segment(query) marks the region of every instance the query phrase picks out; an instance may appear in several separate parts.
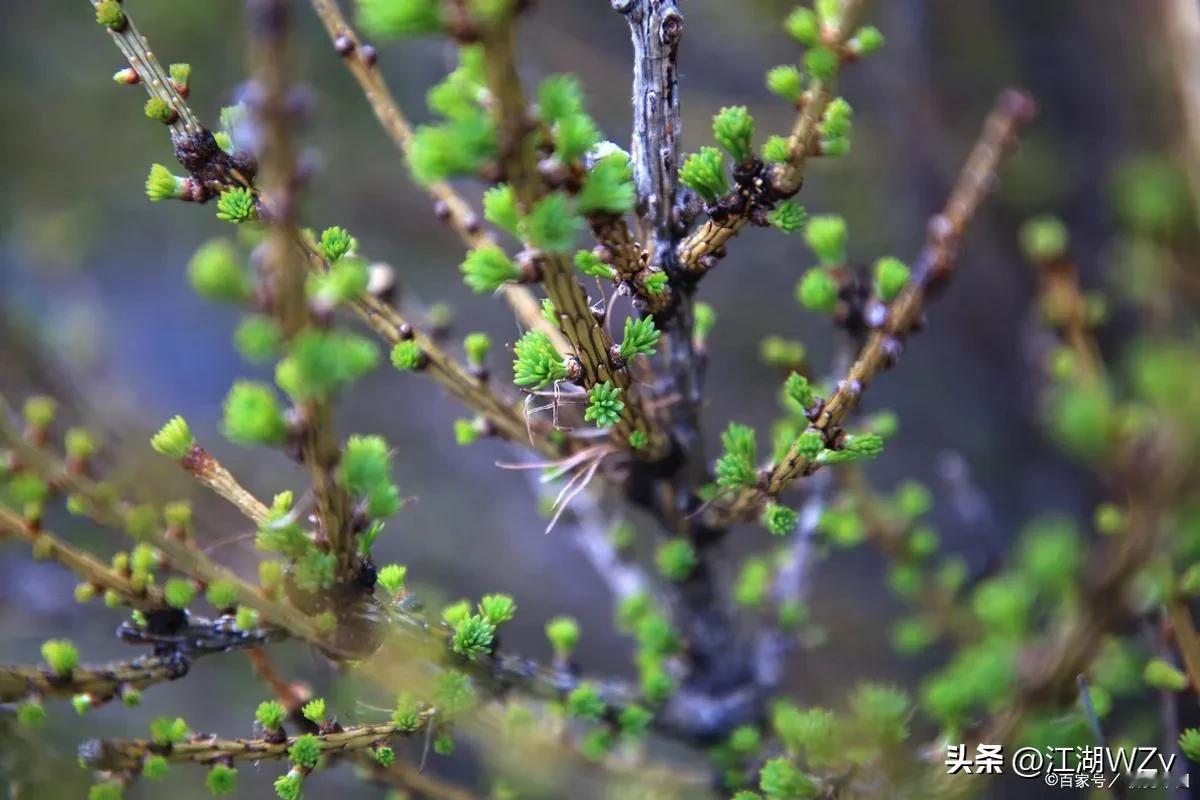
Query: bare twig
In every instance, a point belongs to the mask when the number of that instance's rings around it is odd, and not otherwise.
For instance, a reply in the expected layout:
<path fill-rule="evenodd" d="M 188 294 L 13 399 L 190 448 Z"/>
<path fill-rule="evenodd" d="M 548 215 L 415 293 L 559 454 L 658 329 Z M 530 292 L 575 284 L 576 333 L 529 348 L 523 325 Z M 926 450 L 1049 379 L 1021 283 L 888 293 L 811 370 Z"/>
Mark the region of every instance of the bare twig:
<path fill-rule="evenodd" d="M 503 397 L 498 388 L 480 376 L 475 375 L 449 353 L 431 336 L 412 324 L 393 306 L 365 292 L 351 303 L 356 313 L 386 344 L 393 345 L 406 340 L 413 340 L 420 348 L 426 360 L 422 371 L 428 374 L 468 408 L 486 418 L 500 436 L 515 443 L 528 443 L 537 451 L 549 457 L 558 457 L 564 452 L 563 447 L 550 440 L 547 426 L 528 422 L 516 399 Z M 316 245 L 302 237 L 296 237 L 304 252 L 310 268 L 317 271 L 325 271 L 330 267 Z"/>
<path fill-rule="evenodd" d="M 267 521 L 269 511 L 265 504 L 243 487 L 232 474 L 219 461 L 197 443 L 180 462 L 185 470 L 202 484 L 230 503 L 247 518 L 259 525 Z"/>

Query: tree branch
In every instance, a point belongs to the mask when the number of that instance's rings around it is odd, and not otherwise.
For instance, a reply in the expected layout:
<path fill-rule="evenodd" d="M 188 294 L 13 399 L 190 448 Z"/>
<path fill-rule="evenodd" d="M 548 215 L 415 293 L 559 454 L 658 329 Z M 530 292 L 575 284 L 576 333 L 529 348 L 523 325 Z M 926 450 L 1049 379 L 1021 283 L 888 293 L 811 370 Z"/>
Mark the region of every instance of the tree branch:
<path fill-rule="evenodd" d="M 639 239 L 650 244 L 652 255 L 656 260 L 668 259 L 678 235 L 678 224 L 675 206 L 678 183 L 678 150 L 681 127 L 677 72 L 678 48 L 683 29 L 683 19 L 674 0 L 612 0 L 614 9 L 623 15 L 629 24 L 634 51 L 633 70 L 633 132 L 631 152 L 638 202 L 637 209 L 641 224 Z"/>
<path fill-rule="evenodd" d="M 364 43 L 342 13 L 336 0 L 311 0 L 312 5 L 340 56 L 363 91 L 365 97 L 381 126 L 406 159 L 410 157 L 413 130 L 377 66 L 377 54 L 373 46 Z M 478 216 L 464 199 L 446 181 L 436 181 L 424 187 L 434 197 L 439 212 L 468 248 L 474 248 L 490 240 L 483 231 Z M 543 331 L 563 350 L 566 346 L 560 331 L 545 321 L 539 304 L 527 287 L 506 282 L 500 290 L 524 327 Z"/>
<path fill-rule="evenodd" d="M 838 69 L 829 81 L 814 80 L 805 96 L 802 108 L 789 139 L 789 159 L 769 171 L 771 194 L 780 199 L 794 196 L 802 186 L 808 158 L 819 151 L 819 129 L 825 110 L 835 96 L 838 72 L 847 59 L 846 46 L 856 31 L 867 0 L 845 0 L 837 28 L 823 32 L 823 44 L 839 56 Z M 754 203 L 742 203 L 732 213 L 708 220 L 685 239 L 678 247 L 679 269 L 701 276 L 724 254 L 726 244 L 750 222 L 755 208 Z"/>
<path fill-rule="evenodd" d="M 238 603 L 259 612 L 263 619 L 282 628 L 292 635 L 314 644 L 332 656 L 345 659 L 352 656 L 319 631 L 310 619 L 296 608 L 269 598 L 260 589 L 226 568 L 212 561 L 203 551 L 189 543 L 175 539 L 158 530 L 146 532 L 145 540 L 161 551 L 171 563 L 172 568 L 205 584 L 228 583 L 234 587 Z M 0 442 L 7 442 L 17 453 L 23 465 L 37 474 L 49 484 L 86 499 L 84 511 L 101 525 L 124 531 L 130 506 L 87 476 L 68 470 L 54 458 L 21 438 L 10 436 L 11 428 L 0 424 Z"/>
<path fill-rule="evenodd" d="M 165 102 L 176 112 L 177 118 L 169 124 L 174 139 L 183 139 L 206 131 L 199 120 L 175 86 L 168 73 L 150 49 L 146 38 L 139 32 L 132 19 L 125 13 L 125 23 L 119 29 L 107 28 L 115 45 L 125 56 L 151 98 L 158 98 Z M 101 0 L 89 0 L 94 8 Z"/>
<path fill-rule="evenodd" d="M 1171 60 L 1182 121 L 1182 141 L 1185 162 L 1195 209 L 1200 215 L 1200 8 L 1191 0 L 1163 0 L 1160 16 L 1162 32 L 1161 41 L 1165 41 Z"/>
<path fill-rule="evenodd" d="M 227 761 L 258 761 L 287 759 L 289 750 L 299 737 L 290 737 L 281 741 L 262 739 L 223 739 L 215 737 L 196 736 L 189 740 L 172 744 L 160 744 L 143 739 L 94 741 L 86 743 L 81 747 L 81 760 L 92 769 L 119 772 L 138 771 L 147 756 L 160 755 L 172 763 L 210 764 Z M 364 751 L 395 738 L 423 733 L 436 711 L 430 707 L 418 715 L 419 727 L 415 730 L 408 730 L 391 723 L 356 726 L 324 734 L 314 734 L 321 753 L 328 755 Z"/>
<path fill-rule="evenodd" d="M 298 236 L 295 214 L 299 179 L 291 130 L 297 110 L 289 107 L 288 51 L 289 9 L 286 0 L 247 0 L 246 8 L 249 25 L 255 90 L 252 107 L 259 129 L 262 172 L 261 188 L 267 212 L 262 264 L 265 274 L 272 278 L 272 306 L 285 337 L 292 339 L 311 324 L 305 287 L 306 260 L 294 243 Z M 337 574 L 340 584 L 354 583 L 358 569 L 355 533 L 350 523 L 351 503 L 349 495 L 333 476 L 341 452 L 333 422 L 332 401 L 325 397 L 315 397 L 296 404 L 301 418 L 303 461 L 311 477 L 321 532 L 337 560 Z"/>
<path fill-rule="evenodd" d="M 1193 687 L 1200 687 L 1200 634 L 1197 633 L 1191 613 L 1185 599 L 1175 598 L 1167 603 L 1167 611 L 1175 641 Z"/>
<path fill-rule="evenodd" d="M 613 344 L 601 321 L 591 309 L 586 292 L 575 276 L 575 271 L 568 259 L 560 254 L 545 253 L 541 255 L 542 283 L 555 309 L 555 314 L 581 368 L 580 381 L 586 388 L 608 381 L 622 390 L 624 405 L 619 421 L 612 428 L 613 440 L 628 448 L 630 435 L 636 430 L 642 430 L 649 438 L 645 447 L 630 450 L 639 459 L 653 461 L 666 455 L 669 443 L 657 420 L 632 380 L 629 369 L 614 366 L 609 354 Z M 482 35 L 487 80 L 495 103 L 495 116 L 500 143 L 502 171 L 524 208 L 531 208 L 546 192 L 537 170 L 537 156 L 529 129 L 527 100 L 517 71 L 513 19 L 508 19 L 493 26 Z"/>
<path fill-rule="evenodd" d="M 632 92 L 633 117 L 631 154 L 637 191 L 641 241 L 649 243 L 650 263 L 666 271 L 671 280 L 671 294 L 665 307 L 647 309 L 656 313 L 656 321 L 666 336 L 667 360 L 672 385 L 667 393 L 679 398 L 673 412 L 675 441 L 688 457 L 688 478 L 699 484 L 707 465 L 700 434 L 701 370 L 693 340 L 695 282 L 681 275 L 675 252 L 684 230 L 677 206 L 681 122 L 677 64 L 678 50 L 683 31 L 683 18 L 675 0 L 612 0 L 613 8 L 624 16 L 630 28 L 634 54 Z"/>
<path fill-rule="evenodd" d="M 241 485 L 229 470 L 224 467 L 218 460 L 202 447 L 196 444 L 181 462 L 185 470 L 199 482 L 227 501 L 245 516 L 256 524 L 261 525 L 267 521 L 269 510 L 261 501 Z"/>
<path fill-rule="evenodd" d="M 0 506 L 0 536 L 9 536 L 27 543 L 32 547 L 36 557 L 53 559 L 99 590 L 116 592 L 124 605 L 144 611 L 162 610 L 165 606 L 161 590 L 156 587 L 144 587 L 140 590 L 136 589 L 128 577 L 114 570 L 89 554 L 77 549 L 51 532 L 29 523 L 10 509 Z"/>
<path fill-rule="evenodd" d="M 155 684 L 179 679 L 186 675 L 190 666 L 190 660 L 180 652 L 166 655 L 146 656 L 130 661 L 98 666 L 79 666 L 66 675 L 61 675 L 48 668 L 15 666 L 0 666 L 0 702 L 15 702 L 29 696 L 68 698 L 83 694 L 89 695 L 93 704 L 99 704 L 120 696 L 131 689 L 140 690 Z"/>
<path fill-rule="evenodd" d="M 548 426 L 537 420 L 527 420 L 524 411 L 516 401 L 503 397 L 494 386 L 490 386 L 485 377 L 474 374 L 441 347 L 433 337 L 413 325 L 393 306 L 368 293 L 364 293 L 351 302 L 355 312 L 386 344 L 393 345 L 409 339 L 417 343 L 426 360 L 422 371 L 428 374 L 469 409 L 486 418 L 494 427 L 494 432 L 509 441 L 527 444 L 547 457 L 558 458 L 566 453 L 563 447 L 550 440 Z M 311 242 L 298 237 L 311 269 L 325 272 L 329 267 L 319 249 Z"/>
<path fill-rule="evenodd" d="M 911 279 L 903 291 L 888 307 L 886 317 L 871 333 L 853 365 L 832 396 L 824 401 L 810 428 L 822 433 L 827 446 L 836 444 L 841 425 L 860 400 L 863 392 L 879 373 L 893 365 L 901 353 L 903 340 L 918 327 L 926 300 L 940 290 L 952 276 L 963 234 L 994 182 L 996 173 L 1005 158 L 1015 147 L 1017 134 L 1034 112 L 1033 102 L 1026 93 L 1008 89 L 1000 96 L 962 170 L 944 209 L 930 221 L 926 246 L 917 257 Z M 766 498 L 778 496 L 793 480 L 818 468 L 820 464 L 805 457 L 794 443 L 785 456 L 769 470 L 759 489 L 741 491 L 731 503 L 713 507 L 719 519 L 746 519 L 754 514 Z"/>

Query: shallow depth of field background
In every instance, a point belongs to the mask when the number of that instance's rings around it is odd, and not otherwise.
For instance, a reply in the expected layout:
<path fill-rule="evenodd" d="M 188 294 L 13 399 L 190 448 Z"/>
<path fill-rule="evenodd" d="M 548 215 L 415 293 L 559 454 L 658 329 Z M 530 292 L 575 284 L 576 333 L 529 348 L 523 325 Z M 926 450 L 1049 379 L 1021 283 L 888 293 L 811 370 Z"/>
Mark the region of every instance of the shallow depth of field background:
<path fill-rule="evenodd" d="M 1037 426 L 1030 274 L 1016 255 L 1016 225 L 1031 214 L 1053 210 L 1071 224 L 1087 287 L 1101 287 L 1112 219 L 1108 180 L 1123 158 L 1172 148 L 1173 98 L 1152 4 L 1104 0 L 890 0 L 876 4 L 869 18 L 889 36 L 883 53 L 849 69 L 842 91 L 856 110 L 852 155 L 815 164 L 800 199 L 812 213 L 843 212 L 851 225 L 851 257 L 864 263 L 886 253 L 910 260 L 997 91 L 1008 84 L 1029 87 L 1043 109 L 1022 152 L 967 237 L 960 276 L 929 313 L 929 328 L 869 393 L 867 408 L 897 410 L 902 431 L 869 472 L 879 488 L 911 475 L 933 486 L 942 541 L 978 566 L 1003 551 L 1023 521 L 1046 509 L 1078 514 L 1092 507 L 1097 487 L 1050 447 Z M 146 201 L 141 186 L 151 161 L 172 163 L 164 129 L 142 117 L 143 90 L 112 83 L 120 58 L 81 0 L 42 0 L 11 11 L 0 31 L 0 363 L 0 390 L 16 401 L 34 389 L 60 395 L 64 422 L 93 424 L 114 442 L 103 463 L 131 496 L 195 498 L 200 534 L 221 558 L 250 569 L 254 550 L 241 519 L 150 452 L 147 435 L 172 413 L 185 415 L 199 438 L 261 495 L 302 484 L 303 474 L 280 455 L 229 445 L 217 433 L 221 401 L 232 379 L 256 373 L 238 360 L 230 340 L 237 313 L 199 300 L 187 288 L 184 267 L 196 245 L 227 230 L 210 207 Z M 342 431 L 381 433 L 397 447 L 396 480 L 413 501 L 384 531 L 380 557 L 409 564 L 412 582 L 431 603 L 497 590 L 513 594 L 520 609 L 504 645 L 546 657 L 542 625 L 556 613 L 574 614 L 585 629 L 580 661 L 595 673 L 632 673 L 629 642 L 611 629 L 610 599 L 564 527 L 547 535 L 523 477 L 492 466 L 511 452 L 495 441 L 459 451 L 450 426 L 461 410 L 430 381 L 381 368 L 341 402 Z M 409 293 L 454 304 L 457 333 L 483 328 L 506 346 L 520 333 L 501 301 L 471 295 L 459 281 L 460 242 L 437 222 L 304 3 L 297 3 L 296 77 L 314 87 L 315 116 L 302 138 L 321 166 L 307 197 L 306 222 L 349 227 L 367 254 L 393 263 Z M 711 348 L 706 431 L 713 442 L 729 418 L 757 424 L 764 442 L 780 377 L 757 361 L 757 342 L 767 333 L 803 338 L 822 373 L 837 339 L 827 322 L 799 309 L 791 290 L 810 259 L 799 239 L 756 229 L 741 236 L 702 289 L 720 317 Z M 74 746 L 91 735 L 141 736 L 149 717 L 182 713 L 195 730 L 245 736 L 262 691 L 243 656 L 202 659 L 184 683 L 147 690 L 142 710 L 112 706 L 78 720 L 66 705 L 52 705 L 50 724 L 26 744 L 0 748 L 0 775 L 37 775 L 38 797 L 79 797 L 88 775 L 74 767 Z M 790 127 L 791 113 L 762 87 L 765 69 L 799 55 L 779 26 L 791 4 L 777 0 L 686 0 L 681 72 L 686 149 L 708 142 L 708 119 L 722 104 L 747 104 L 757 116 L 761 139 Z M 902 661 L 889 650 L 885 629 L 901 608 L 886 589 L 883 565 L 871 548 L 833 554 L 816 569 L 810 601 L 828 641 L 793 657 L 791 691 L 801 702 L 839 703 L 848 687 L 867 678 L 909 685 L 942 655 Z M 544 0 L 525 23 L 523 65 L 529 84 L 550 72 L 575 71 L 588 90 L 592 110 L 610 138 L 627 143 L 629 54 L 626 24 L 603 0 Z M 89 661 L 137 655 L 111 637 L 119 614 L 71 602 L 72 577 L 56 566 L 34 563 L 24 547 L 0 544 L 0 662 L 33 662 L 42 639 L 71 636 Z M 128 8 L 162 60 L 193 63 L 193 106 L 211 123 L 245 72 L 238 2 L 129 0 Z M 413 119 L 425 119 L 423 93 L 451 64 L 450 50 L 438 41 L 381 44 L 381 66 Z M 987 503 L 958 514 L 943 474 L 953 461 L 966 465 Z M 283 647 L 286 669 L 328 693 L 334 677 L 317 656 Z M 120 539 L 57 512 L 48 524 L 107 554 Z M 310 788 L 352 789 L 354 797 L 383 796 L 342 772 L 319 776 Z M 239 796 L 260 796 L 279 769 L 246 765 Z M 170 790 L 178 800 L 204 796 L 202 772 L 182 767 Z M 730 554 L 765 543 L 764 531 L 751 525 L 729 538 Z M 374 714 L 333 691 L 331 698 L 343 721 Z M 437 770 L 468 776 L 468 747 Z M 162 787 L 142 785 L 131 796 L 159 797 Z M 507 353 L 499 346 L 495 372 L 506 374 Z"/>

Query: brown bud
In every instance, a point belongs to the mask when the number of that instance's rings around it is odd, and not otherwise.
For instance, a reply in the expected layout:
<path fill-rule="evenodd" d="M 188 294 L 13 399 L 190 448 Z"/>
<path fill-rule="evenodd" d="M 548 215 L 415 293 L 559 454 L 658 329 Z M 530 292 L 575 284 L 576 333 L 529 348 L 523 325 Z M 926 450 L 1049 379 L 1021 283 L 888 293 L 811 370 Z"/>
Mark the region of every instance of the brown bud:
<path fill-rule="evenodd" d="M 265 743 L 273 745 L 285 744 L 288 740 L 287 734 L 284 728 L 281 726 L 272 730 L 264 730 L 262 738 Z"/>
<path fill-rule="evenodd" d="M 541 280 L 542 276 L 542 255 L 537 251 L 526 249 L 517 254 L 517 264 L 521 274 L 519 281 L 522 283 L 535 283 Z"/>
<path fill-rule="evenodd" d="M 497 162 L 488 162 L 481 165 L 478 171 L 479 178 L 487 183 L 494 183 L 501 182 L 504 177 L 502 166 Z"/>
<path fill-rule="evenodd" d="M 346 56 L 354 52 L 356 46 L 353 38 L 344 33 L 337 36 L 334 41 L 334 47 L 336 52 L 342 56 Z"/>
<path fill-rule="evenodd" d="M 182 200 L 190 202 L 196 202 L 200 203 L 208 199 L 209 193 L 202 183 L 189 176 L 184 179 L 184 184 Z"/>

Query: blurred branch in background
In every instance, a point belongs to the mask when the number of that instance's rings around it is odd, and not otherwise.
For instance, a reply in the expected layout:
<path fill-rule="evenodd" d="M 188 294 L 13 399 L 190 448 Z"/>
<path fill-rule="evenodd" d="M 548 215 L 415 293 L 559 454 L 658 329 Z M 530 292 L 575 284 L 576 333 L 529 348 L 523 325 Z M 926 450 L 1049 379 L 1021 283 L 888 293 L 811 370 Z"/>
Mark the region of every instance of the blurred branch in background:
<path fill-rule="evenodd" d="M 1158 14 L 1163 38 L 1169 51 L 1182 125 L 1180 139 L 1195 206 L 1200 211 L 1200 5 L 1190 0 L 1162 0 Z"/>

